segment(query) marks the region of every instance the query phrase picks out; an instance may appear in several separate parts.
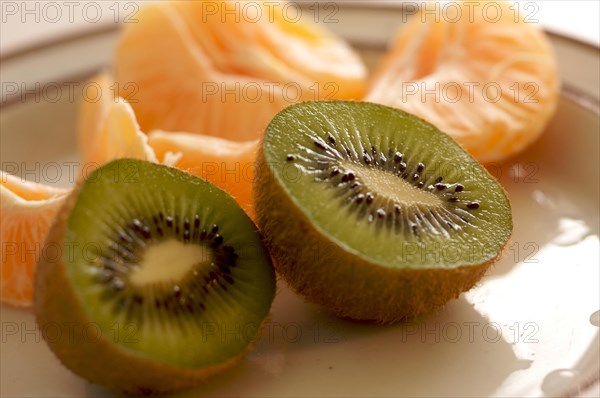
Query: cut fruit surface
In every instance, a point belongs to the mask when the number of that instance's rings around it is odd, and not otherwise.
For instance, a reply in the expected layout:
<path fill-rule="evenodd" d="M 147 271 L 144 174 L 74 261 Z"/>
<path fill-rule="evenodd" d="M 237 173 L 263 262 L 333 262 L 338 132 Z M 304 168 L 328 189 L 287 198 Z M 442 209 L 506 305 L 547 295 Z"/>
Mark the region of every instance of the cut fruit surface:
<path fill-rule="evenodd" d="M 54 257 L 55 253 L 45 253 L 43 245 L 47 232 L 57 212 L 62 205 L 69 191 L 23 180 L 0 170 L 0 212 L 2 216 L 0 223 L 0 232 L 2 245 L 1 280 L 0 289 L 2 302 L 18 306 L 31 306 L 33 295 L 33 280 L 36 264 L 40 256 L 46 255 Z"/>
<path fill-rule="evenodd" d="M 183 131 L 243 141 L 256 139 L 261 135 L 269 121 L 276 113 L 290 103 L 307 100 L 346 98 L 361 98 L 366 86 L 366 70 L 359 58 L 344 42 L 309 22 L 287 20 L 283 9 L 286 3 L 252 3 L 253 18 L 239 10 L 245 3 L 230 1 L 201 2 L 197 1 L 155 3 L 144 5 L 135 16 L 140 21 L 126 26 L 116 51 L 114 63 L 114 72 L 118 85 L 134 84 L 137 90 L 124 96 L 132 105 L 143 130 Z"/>
<path fill-rule="evenodd" d="M 512 3 L 497 1 L 488 3 L 454 2 L 453 6 L 457 10 L 457 18 L 433 11 L 427 4 L 422 13 L 413 17 L 403 26 L 373 77 L 366 100 L 392 106 L 420 116 L 451 136 L 481 162 L 498 161 L 520 152 L 539 137 L 557 107 L 559 92 L 559 80 L 556 59 L 549 40 L 535 24 L 525 21 Z"/>
<path fill-rule="evenodd" d="M 232 195 L 244 210 L 253 218 L 254 214 L 252 192 L 252 184 L 254 180 L 255 170 L 254 162 L 258 145 L 258 140 L 244 142 L 232 141 L 210 136 L 187 133 L 164 132 L 156 130 L 150 133 L 148 137 L 148 142 L 160 160 L 172 153 L 180 154 L 179 159 L 173 163 L 173 166 L 210 181 Z"/>
<path fill-rule="evenodd" d="M 176 390 L 196 385 L 206 377 L 232 365 L 250 349 L 270 308 L 275 292 L 275 279 L 271 262 L 262 245 L 256 227 L 230 196 L 210 183 L 173 168 L 138 160 L 124 159 L 108 163 L 95 171 L 73 193 L 51 229 L 47 242 L 61 248 L 63 255 L 56 261 L 41 261 L 36 278 L 35 311 L 40 328 L 49 325 L 94 324 L 100 331 L 95 342 L 80 336 L 46 341 L 67 367 L 90 381 L 128 392 L 156 392 Z M 132 330 L 128 337 L 114 338 L 115 325 Z"/>
<path fill-rule="evenodd" d="M 479 163 L 466 153 L 450 138 L 425 121 L 400 111 L 377 104 L 339 101 L 307 103 L 292 106 L 279 113 L 269 125 L 258 158 L 259 169 L 255 199 L 258 223 L 268 242 L 278 270 L 295 289 L 314 301 L 325 305 L 340 315 L 388 322 L 436 308 L 473 285 L 502 250 L 512 231 L 511 207 L 502 188 Z"/>
<path fill-rule="evenodd" d="M 274 165 L 273 172 L 276 180 L 295 202 L 297 206 L 316 226 L 340 245 L 388 268 L 458 267 L 492 259 L 507 239 L 511 220 L 505 194 L 498 184 L 476 161 L 466 154 L 447 137 L 420 119 L 371 104 L 333 103 L 327 102 L 292 107 L 284 111 L 270 124 L 264 146 L 264 156 L 269 165 Z M 477 246 L 482 251 L 474 259 L 472 251 L 463 251 L 458 258 L 430 257 L 401 244 L 407 240 L 424 248 L 435 243 Z"/>

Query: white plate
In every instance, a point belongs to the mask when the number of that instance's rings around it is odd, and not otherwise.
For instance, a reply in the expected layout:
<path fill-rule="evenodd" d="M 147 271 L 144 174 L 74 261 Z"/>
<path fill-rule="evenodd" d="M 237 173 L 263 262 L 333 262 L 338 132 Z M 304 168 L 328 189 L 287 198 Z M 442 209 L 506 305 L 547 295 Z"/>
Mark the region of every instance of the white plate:
<path fill-rule="evenodd" d="M 600 132 L 598 106 L 600 81 L 598 48 L 557 36 L 551 36 L 559 58 L 564 87 L 558 111 L 541 140 L 516 159 L 491 169 L 507 189 L 514 208 L 515 234 L 503 258 L 477 287 L 453 301 L 438 313 L 398 325 L 382 327 L 339 320 L 302 301 L 281 284 L 273 309 L 273 316 L 255 349 L 240 365 L 181 396 L 515 396 L 600 396 L 599 324 L 600 320 L 599 229 Z M 66 186 L 73 182 L 76 158 L 74 123 L 84 79 L 107 62 L 116 36 L 115 29 L 109 28 L 12 54 L 2 59 L 2 112 L 0 117 L 2 168 L 32 180 Z M 1 396 L 51 397 L 111 396 L 110 392 L 86 382 L 65 369 L 48 349 L 30 311 L 1 306 Z M 352 40 L 369 59 L 376 58 L 401 19 L 399 7 L 380 11 L 352 7 L 342 8 L 336 16 L 339 22 L 329 27 Z M 38 94 L 10 94 L 11 88 L 34 87 L 38 83 Z"/>

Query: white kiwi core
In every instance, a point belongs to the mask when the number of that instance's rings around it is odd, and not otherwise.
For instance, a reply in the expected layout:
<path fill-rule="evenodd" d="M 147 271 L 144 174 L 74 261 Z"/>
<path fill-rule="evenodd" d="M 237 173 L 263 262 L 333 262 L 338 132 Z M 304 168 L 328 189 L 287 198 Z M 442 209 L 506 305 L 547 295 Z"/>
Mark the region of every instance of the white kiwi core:
<path fill-rule="evenodd" d="M 351 169 L 355 170 L 363 183 L 368 187 L 377 187 L 372 190 L 379 196 L 382 196 L 395 203 L 403 204 L 408 207 L 417 205 L 434 207 L 441 206 L 443 203 L 440 197 L 432 193 L 415 187 L 405 180 L 386 171 L 364 166 L 351 162 L 345 162 L 344 166 L 347 170 Z"/>
<path fill-rule="evenodd" d="M 146 249 L 138 267 L 131 272 L 129 279 L 132 284 L 138 286 L 142 286 L 168 282 L 176 282 L 182 279 L 193 267 L 199 263 L 209 262 L 213 260 L 211 250 L 207 247 L 203 245 L 191 244 L 186 244 L 174 239 L 170 239 L 150 246 Z"/>

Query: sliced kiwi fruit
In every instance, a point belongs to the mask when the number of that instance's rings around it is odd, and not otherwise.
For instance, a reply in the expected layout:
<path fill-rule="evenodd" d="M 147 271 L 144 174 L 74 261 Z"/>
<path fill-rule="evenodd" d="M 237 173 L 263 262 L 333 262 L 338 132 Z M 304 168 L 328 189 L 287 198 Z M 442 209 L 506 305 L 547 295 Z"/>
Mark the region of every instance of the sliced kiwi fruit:
<path fill-rule="evenodd" d="M 323 305 L 339 316 L 388 323 L 434 310 L 473 286 L 499 255 L 512 233 L 511 207 L 503 189 L 489 173 L 450 138 L 430 124 L 410 114 L 384 106 L 363 102 L 332 101 L 301 103 L 284 109 L 269 123 L 258 155 L 255 194 L 257 220 L 278 271 L 292 288 L 313 302 Z"/>
<path fill-rule="evenodd" d="M 275 272 L 254 224 L 230 196 L 210 183 L 178 170 L 144 161 L 123 159 L 110 163 L 96 170 L 75 190 L 54 222 L 46 242 L 46 254 L 37 267 L 34 303 L 37 321 L 51 349 L 68 368 L 92 382 L 131 393 L 161 392 L 178 390 L 196 385 L 207 377 L 234 364 L 251 348 L 270 309 L 275 293 Z"/>

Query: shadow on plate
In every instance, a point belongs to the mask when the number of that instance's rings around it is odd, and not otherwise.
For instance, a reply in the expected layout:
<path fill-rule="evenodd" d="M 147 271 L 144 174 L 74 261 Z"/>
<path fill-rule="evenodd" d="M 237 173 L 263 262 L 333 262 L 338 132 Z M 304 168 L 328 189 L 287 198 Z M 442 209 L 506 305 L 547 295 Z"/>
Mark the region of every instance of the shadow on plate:
<path fill-rule="evenodd" d="M 281 396 L 281 391 L 287 391 L 289 396 L 441 396 L 451 393 L 456 396 L 484 396 L 492 394 L 511 373 L 528 368 L 532 362 L 516 358 L 510 345 L 503 338 L 500 328 L 483 317 L 463 298 L 453 301 L 443 310 L 427 318 L 390 326 L 382 326 L 341 320 L 329 315 L 316 306 L 308 305 L 282 285 L 274 307 L 272 320 L 267 324 L 255 350 L 232 369 L 209 380 L 198 388 L 176 395 L 182 397 L 258 396 Z M 88 391 L 89 396 L 111 396 L 105 391 L 91 385 Z"/>

